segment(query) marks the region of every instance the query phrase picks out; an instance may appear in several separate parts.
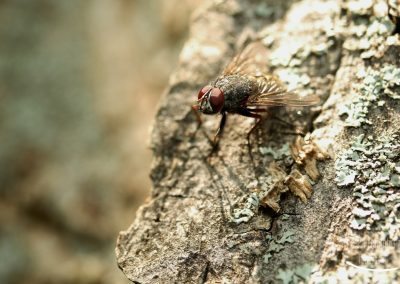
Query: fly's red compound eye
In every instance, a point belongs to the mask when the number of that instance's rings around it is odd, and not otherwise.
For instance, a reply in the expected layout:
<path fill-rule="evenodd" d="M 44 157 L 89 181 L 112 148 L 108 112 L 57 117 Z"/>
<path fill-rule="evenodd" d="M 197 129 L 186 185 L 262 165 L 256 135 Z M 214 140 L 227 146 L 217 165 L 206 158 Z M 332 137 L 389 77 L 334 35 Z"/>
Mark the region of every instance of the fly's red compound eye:
<path fill-rule="evenodd" d="M 204 87 L 199 91 L 198 96 L 198 100 L 199 100 L 211 89 L 213 88 L 210 86 L 206 86 Z"/>
<path fill-rule="evenodd" d="M 221 89 L 217 88 L 212 88 L 210 99 L 210 103 L 212 107 L 215 112 L 219 112 L 222 108 L 224 104 L 224 95 Z"/>

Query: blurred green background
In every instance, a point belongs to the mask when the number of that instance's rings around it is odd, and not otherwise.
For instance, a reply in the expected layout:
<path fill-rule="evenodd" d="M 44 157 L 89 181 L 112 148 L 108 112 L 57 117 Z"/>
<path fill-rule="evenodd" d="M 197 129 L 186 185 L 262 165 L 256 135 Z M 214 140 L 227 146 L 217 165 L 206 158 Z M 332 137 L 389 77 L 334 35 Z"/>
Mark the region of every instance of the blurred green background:
<path fill-rule="evenodd" d="M 1 0 L 0 5 L 0 226 L 0 283 L 129 283 L 116 264 L 114 249 L 118 232 L 127 228 L 134 219 L 135 211 L 149 193 L 151 185 L 148 174 L 152 155 L 148 148 L 149 131 L 160 94 L 166 86 L 169 75 L 176 65 L 179 51 L 187 34 L 190 13 L 202 0 Z"/>

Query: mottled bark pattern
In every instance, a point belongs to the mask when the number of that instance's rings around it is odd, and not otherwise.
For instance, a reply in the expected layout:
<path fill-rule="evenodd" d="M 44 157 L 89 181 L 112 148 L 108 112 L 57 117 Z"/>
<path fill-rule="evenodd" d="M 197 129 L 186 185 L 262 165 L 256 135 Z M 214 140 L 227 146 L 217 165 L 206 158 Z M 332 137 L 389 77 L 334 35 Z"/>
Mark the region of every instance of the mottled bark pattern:
<path fill-rule="evenodd" d="M 276 1 L 210 0 L 192 16 L 190 36 L 181 53 L 179 69 L 171 76 L 170 84 L 160 105 L 152 134 L 154 161 L 151 173 L 153 184 L 153 198 L 139 210 L 137 217 L 130 228 L 120 234 L 117 246 L 118 265 L 130 280 L 140 283 L 265 283 L 281 281 L 286 283 L 304 280 L 316 282 L 336 277 L 339 267 L 343 277 L 353 281 L 358 272 L 346 263 L 355 261 L 363 253 L 345 245 L 354 236 L 363 237 L 364 244 L 375 237 L 377 233 L 365 230 L 355 231 L 349 225 L 355 207 L 352 184 L 368 183 L 354 174 L 345 172 L 335 163 L 361 134 L 375 138 L 390 137 L 400 124 L 399 102 L 396 98 L 396 89 L 400 81 L 395 75 L 372 76 L 387 66 L 399 68 L 400 41 L 389 21 L 385 1 L 322 1 L 318 0 Z M 196 118 L 190 110 L 198 91 L 205 83 L 214 80 L 240 47 L 244 37 L 254 33 L 268 48 L 268 69 L 288 85 L 293 85 L 302 95 L 313 94 L 321 98 L 321 106 L 301 109 L 273 109 L 271 117 L 261 123 L 251 138 L 252 161 L 248 152 L 246 135 L 255 121 L 238 115 L 229 115 L 218 153 L 208 158 L 212 147 L 203 132 L 213 133 L 218 123 L 219 117 L 204 117 L 203 131 L 197 130 Z M 400 266 L 393 251 L 383 267 Z M 312 135 L 303 141 L 292 134 L 295 128 Z M 261 208 L 256 195 L 265 192 Z M 399 279 L 395 272 L 388 277 L 390 283 Z M 396 175 L 388 185 L 396 187 Z M 312 185 L 307 176 L 319 179 Z M 389 170 L 394 173 L 396 167 L 394 162 Z M 345 154 L 355 160 L 359 155 Z M 364 88 L 376 83 L 381 87 Z M 287 121 L 288 126 L 274 116 Z M 359 282 L 369 282 L 364 277 Z M 295 156 L 291 158 L 290 147 Z M 280 210 L 280 215 L 271 209 Z"/>

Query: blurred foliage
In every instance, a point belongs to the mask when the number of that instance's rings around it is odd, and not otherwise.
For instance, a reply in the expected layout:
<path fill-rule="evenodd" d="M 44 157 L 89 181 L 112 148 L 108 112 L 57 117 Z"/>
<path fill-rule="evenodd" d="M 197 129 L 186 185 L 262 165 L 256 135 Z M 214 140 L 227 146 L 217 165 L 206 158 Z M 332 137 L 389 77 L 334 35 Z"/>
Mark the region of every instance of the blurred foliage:
<path fill-rule="evenodd" d="M 0 273 L 0 283 L 128 283 L 116 266 L 114 248 L 118 231 L 127 228 L 134 217 L 134 212 L 151 189 L 147 174 L 150 162 L 147 137 L 158 99 L 177 60 L 178 53 L 185 37 L 190 13 L 200 1 L 196 0 L 79 1 L 45 0 L 26 1 L 22 0 L 5 0 L 0 2 Z"/>

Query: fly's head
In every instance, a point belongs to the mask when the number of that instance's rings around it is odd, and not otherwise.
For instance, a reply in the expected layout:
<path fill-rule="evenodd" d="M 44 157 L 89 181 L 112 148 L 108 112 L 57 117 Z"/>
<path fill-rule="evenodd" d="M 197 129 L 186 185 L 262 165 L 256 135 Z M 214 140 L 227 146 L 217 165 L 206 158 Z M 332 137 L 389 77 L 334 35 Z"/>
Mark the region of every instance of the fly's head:
<path fill-rule="evenodd" d="M 196 108 L 200 111 L 205 114 L 216 114 L 222 110 L 224 103 L 224 96 L 223 91 L 219 88 L 213 87 L 208 85 L 204 87 L 199 91 L 198 95 L 198 99 Z"/>

